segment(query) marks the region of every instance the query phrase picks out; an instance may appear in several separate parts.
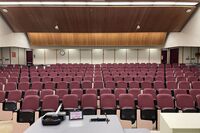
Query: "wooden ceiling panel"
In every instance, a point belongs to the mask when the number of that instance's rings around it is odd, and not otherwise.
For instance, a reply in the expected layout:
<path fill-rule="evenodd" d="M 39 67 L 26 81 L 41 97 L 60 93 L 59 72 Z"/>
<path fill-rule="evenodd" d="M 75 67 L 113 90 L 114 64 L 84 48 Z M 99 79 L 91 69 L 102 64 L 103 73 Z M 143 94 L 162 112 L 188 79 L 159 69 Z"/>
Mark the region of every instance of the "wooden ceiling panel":
<path fill-rule="evenodd" d="M 3 16 L 8 23 L 15 32 L 64 32 L 79 33 L 102 32 L 106 33 L 119 32 L 162 32 L 181 31 L 181 30 L 195 10 L 196 6 L 190 6 L 188 7 L 7 7 L 8 13 L 1 12 Z M 55 25 L 59 25 L 59 31 L 54 29 Z M 191 9 L 191 13 L 186 13 L 186 9 Z M 138 30 L 136 29 L 137 25 L 140 25 L 141 29 Z M 0 8 L 3 9 L 3 7 Z"/>
<path fill-rule="evenodd" d="M 85 1 L 83 2 L 87 1 L 91 1 L 98 2 L 99 1 L 100 2 L 104 1 L 102 2 L 107 1 L 105 2 L 113 1 L 124 2 L 122 0 L 9 0 L 9 2 L 13 2 L 14 1 L 14 2 L 23 1 L 29 1 L 27 2 L 32 1 L 55 1 L 53 2 L 58 1 L 65 1 L 63 2 L 71 1 L 69 2 L 74 1 Z M 164 1 L 172 1 L 187 2 L 200 2 L 200 0 L 161 0 Z M 128 1 L 162 1 L 160 0 L 125 0 Z M 0 2 L 8 2 L 8 0 L 0 0 Z"/>
<path fill-rule="evenodd" d="M 160 46 L 164 44 L 166 36 L 166 33 L 162 32 L 155 32 L 151 33 L 28 33 L 28 37 L 31 45 L 34 46 Z"/>

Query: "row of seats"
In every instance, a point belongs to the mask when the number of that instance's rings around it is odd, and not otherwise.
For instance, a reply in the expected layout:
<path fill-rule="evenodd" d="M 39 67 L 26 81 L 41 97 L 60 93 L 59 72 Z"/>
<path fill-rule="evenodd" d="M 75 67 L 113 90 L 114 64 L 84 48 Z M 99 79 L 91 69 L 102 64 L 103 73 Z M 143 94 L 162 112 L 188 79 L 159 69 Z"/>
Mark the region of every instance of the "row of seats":
<path fill-rule="evenodd" d="M 8 99 L 8 101 L 10 97 L 16 97 L 19 99 L 15 101 L 17 101 L 20 100 L 26 96 L 31 95 L 39 95 L 42 100 L 44 96 L 53 94 L 58 95 L 60 100 L 62 101 L 63 96 L 67 94 L 76 94 L 80 100 L 83 94 L 94 94 L 97 96 L 99 96 L 103 94 L 111 94 L 111 93 L 115 95 L 117 100 L 120 94 L 127 94 L 125 93 L 132 94 L 136 99 L 134 100 L 137 100 L 139 94 L 151 94 L 155 100 L 158 94 L 168 94 L 175 97 L 179 94 L 190 94 L 193 98 L 194 101 L 196 101 L 196 96 L 200 94 L 200 89 L 192 89 L 188 91 L 189 90 L 183 89 L 178 89 L 171 91 L 173 90 L 164 89 L 160 89 L 156 90 L 151 88 L 147 88 L 143 90 L 141 90 L 138 88 L 132 88 L 128 89 L 124 88 L 117 88 L 113 90 L 114 89 L 106 88 L 105 88 L 103 89 L 98 90 L 94 89 L 88 89 L 84 90 L 80 89 L 74 89 L 70 90 L 64 89 L 50 90 L 52 89 L 36 90 L 32 89 L 24 91 L 19 90 L 15 90 L 7 92 L 3 91 L 0 91 L 3 94 L 5 94 L 5 96 L 2 95 L 1 99 Z"/>
<path fill-rule="evenodd" d="M 8 82 L 8 83 L 4 85 L 1 82 L 0 85 L 0 90 L 9 91 L 19 89 L 17 90 L 21 90 L 25 91 L 31 89 L 41 90 L 44 89 L 53 89 L 51 90 L 58 89 L 89 89 L 93 88 L 96 89 L 109 88 L 113 89 L 118 88 L 139 88 L 143 89 L 147 88 L 162 89 L 166 88 L 170 90 L 177 89 L 187 89 L 185 90 L 194 89 L 200 89 L 200 81 L 194 81 L 191 83 L 187 81 L 180 81 L 177 85 L 177 82 L 175 81 L 167 81 L 166 83 L 161 81 L 155 81 L 152 83 L 153 82 L 144 81 L 140 83 L 141 82 L 133 81 L 128 82 L 122 81 L 117 82 L 111 81 L 104 82 L 100 81 L 97 81 L 93 83 L 89 81 L 85 81 L 81 82 L 77 81 L 67 82 L 61 81 L 63 82 L 35 82 L 31 83 L 27 82 L 21 82 L 17 84 L 18 83 L 12 82 Z"/>
<path fill-rule="evenodd" d="M 146 120 L 152 120 L 154 123 L 157 119 L 157 108 L 163 112 L 178 112 L 179 109 L 183 112 L 199 112 L 200 106 L 200 95 L 197 95 L 196 100 L 197 98 L 197 103 L 196 107 L 191 95 L 187 94 L 178 94 L 175 99 L 175 103 L 172 96 L 168 94 L 159 94 L 156 98 L 157 104 L 155 104 L 155 100 L 151 94 L 138 94 L 138 104 L 136 105 L 134 101 L 135 99 L 134 95 L 130 94 L 120 94 L 118 99 L 120 112 L 120 118 L 124 120 L 131 120 L 133 124 L 136 120 L 136 110 L 137 108 L 141 110 L 141 119 Z M 21 107 L 17 112 L 18 113 L 17 118 L 18 122 L 28 122 L 31 124 L 34 122 L 35 114 L 34 112 L 39 111 L 40 116 L 44 115 L 47 111 L 48 112 L 56 111 L 59 105 L 59 96 L 55 95 L 45 95 L 42 101 L 42 104 L 40 104 L 40 97 L 36 95 L 29 95 L 24 98 L 22 102 Z M 63 105 L 62 109 L 68 113 L 73 110 L 79 109 L 83 110 L 83 115 L 96 115 L 98 107 L 97 104 L 97 96 L 94 94 L 86 94 L 82 95 L 81 100 L 81 104 L 79 107 L 79 100 L 77 95 L 73 94 L 68 94 L 63 96 L 62 105 Z M 116 114 L 117 107 L 116 102 L 116 98 L 114 94 L 102 94 L 100 97 L 100 106 L 101 114 Z M 16 101 L 12 100 L 0 101 L 5 103 L 3 105 L 6 111 L 16 111 Z"/>
<path fill-rule="evenodd" d="M 41 81 L 45 82 L 50 81 L 56 81 L 54 82 L 61 81 L 69 81 L 67 82 L 74 81 L 87 81 L 85 80 L 92 81 L 141 81 L 152 81 L 150 82 L 157 81 L 178 81 L 176 82 L 183 81 L 198 81 L 199 79 L 199 77 L 193 76 L 186 77 L 182 76 L 175 77 L 173 76 L 165 76 L 167 77 L 161 76 L 133 76 L 135 75 L 127 76 L 112 76 L 108 75 L 110 76 L 73 76 L 75 77 L 69 76 L 56 76 L 54 77 L 50 76 L 46 76 L 42 77 L 38 76 L 28 77 L 29 76 L 15 77 L 11 77 L 7 78 L 3 77 L 0 77 L 0 81 L 4 83 L 4 84 L 7 82 L 25 82 L 23 81 L 30 82 L 36 82 Z"/>

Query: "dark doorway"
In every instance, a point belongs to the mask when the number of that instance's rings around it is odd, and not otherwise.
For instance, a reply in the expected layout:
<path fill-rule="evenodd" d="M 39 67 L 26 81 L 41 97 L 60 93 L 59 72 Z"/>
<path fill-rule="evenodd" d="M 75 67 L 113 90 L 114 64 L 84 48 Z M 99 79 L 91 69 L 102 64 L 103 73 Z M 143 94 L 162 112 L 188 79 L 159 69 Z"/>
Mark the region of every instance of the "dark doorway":
<path fill-rule="evenodd" d="M 173 48 L 175 49 L 170 49 L 170 64 L 178 64 L 179 53 L 179 49 L 177 48 Z"/>
<path fill-rule="evenodd" d="M 161 63 L 163 64 L 167 64 L 167 50 L 162 50 L 161 55 Z"/>
<path fill-rule="evenodd" d="M 31 51 L 26 51 L 26 52 L 27 65 L 30 65 L 28 66 L 33 65 L 33 52 Z"/>

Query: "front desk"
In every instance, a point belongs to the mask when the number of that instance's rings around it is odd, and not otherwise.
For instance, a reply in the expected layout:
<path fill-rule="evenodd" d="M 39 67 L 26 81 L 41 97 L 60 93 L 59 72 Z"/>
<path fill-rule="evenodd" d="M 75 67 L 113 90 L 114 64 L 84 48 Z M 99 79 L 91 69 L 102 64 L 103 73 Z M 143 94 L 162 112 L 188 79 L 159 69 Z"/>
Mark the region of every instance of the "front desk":
<path fill-rule="evenodd" d="M 200 113 L 161 113 L 160 118 L 160 133 L 200 133 Z"/>
<path fill-rule="evenodd" d="M 68 116 L 60 125 L 52 126 L 43 126 L 41 120 L 41 118 L 39 119 L 24 132 L 25 133 L 150 133 L 150 131 L 146 129 L 123 129 L 119 120 L 117 116 L 115 115 L 108 115 L 109 122 L 107 123 L 106 121 L 96 122 L 98 121 L 92 122 L 89 120 L 92 118 L 97 118 L 97 117 L 101 118 L 105 118 L 105 116 L 103 115 L 90 115 L 86 116 L 83 116 L 85 117 L 81 120 L 69 120 Z"/>

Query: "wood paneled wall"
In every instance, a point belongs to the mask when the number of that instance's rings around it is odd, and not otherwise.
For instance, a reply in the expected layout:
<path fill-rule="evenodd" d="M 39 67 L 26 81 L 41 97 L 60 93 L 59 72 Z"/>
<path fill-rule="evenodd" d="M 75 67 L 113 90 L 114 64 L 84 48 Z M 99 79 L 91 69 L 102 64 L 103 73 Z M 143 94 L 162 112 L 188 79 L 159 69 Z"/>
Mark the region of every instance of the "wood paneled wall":
<path fill-rule="evenodd" d="M 163 45 L 165 41 L 166 35 L 166 33 L 162 32 L 154 32 L 150 33 L 28 33 L 29 40 L 31 44 L 31 45 L 36 46 L 156 46 Z"/>

